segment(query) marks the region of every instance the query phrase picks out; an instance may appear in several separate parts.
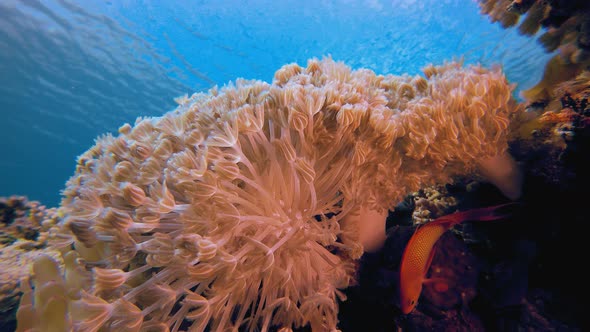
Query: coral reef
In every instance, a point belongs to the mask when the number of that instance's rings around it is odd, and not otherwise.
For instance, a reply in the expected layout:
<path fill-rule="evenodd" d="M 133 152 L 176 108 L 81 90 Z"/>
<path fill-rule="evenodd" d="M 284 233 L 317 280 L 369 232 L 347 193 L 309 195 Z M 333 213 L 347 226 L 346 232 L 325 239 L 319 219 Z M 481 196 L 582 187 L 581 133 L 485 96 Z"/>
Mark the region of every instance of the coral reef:
<path fill-rule="evenodd" d="M 558 53 L 547 63 L 542 80 L 535 87 L 522 92 L 523 97 L 532 103 L 553 101 L 556 96 L 552 94 L 553 88 L 560 83 L 573 79 L 590 65 L 590 2 L 583 0 L 560 1 L 556 0 L 549 1 L 543 0 L 479 0 L 483 14 L 488 14 L 493 22 L 499 21 L 506 28 L 516 25 L 522 15 L 526 15 L 518 27 L 520 33 L 527 35 L 535 35 L 541 27 L 545 28 L 544 33 L 538 39 L 548 53 L 560 49 Z"/>
<path fill-rule="evenodd" d="M 588 117 L 590 113 L 590 75 L 589 71 L 584 71 L 574 79 L 561 83 L 554 87 L 552 93 L 556 97 L 545 106 L 529 107 L 531 119 L 524 123 L 519 130 L 519 135 L 511 142 L 513 154 L 523 163 L 530 173 L 543 178 L 555 185 L 563 187 L 571 186 L 578 173 L 576 163 L 572 163 L 567 160 L 573 158 L 578 159 L 584 156 L 582 152 L 587 138 L 590 134 L 588 125 L 590 121 Z"/>
<path fill-rule="evenodd" d="M 114 330 L 139 331 L 255 329 L 311 327 L 314 331 L 337 329 L 338 300 L 345 300 L 341 290 L 354 282 L 355 264 L 367 244 L 358 239 L 359 231 L 369 226 L 360 211 L 386 213 L 408 193 L 436 183 L 447 183 L 455 175 L 476 172 L 479 161 L 506 154 L 511 119 L 522 110 L 512 97 L 512 88 L 498 68 L 492 70 L 452 63 L 424 68 L 425 77 L 378 75 L 368 70 L 353 71 L 343 64 L 329 60 L 310 60 L 306 68 L 291 63 L 277 71 L 273 83 L 238 80 L 234 85 L 181 99 L 178 109 L 160 118 L 139 119 L 133 127 L 127 124 L 120 128 L 118 137 L 107 135 L 98 139 L 95 146 L 79 157 L 76 173 L 68 182 L 60 209 L 66 220 L 53 229 L 52 246 L 63 254 L 64 269 L 47 256 L 37 260 L 33 278 L 34 290 L 25 288 L 19 312 L 19 331 L 37 327 L 35 322 L 42 321 L 45 329 L 72 328 L 76 331 Z"/>
<path fill-rule="evenodd" d="M 451 213 L 458 203 L 454 196 L 449 195 L 446 186 L 438 185 L 439 186 L 427 187 L 411 195 L 415 205 L 412 215 L 413 223 L 419 225 L 425 223 L 442 216 Z"/>
<path fill-rule="evenodd" d="M 482 12 L 490 17 L 493 22 L 500 22 L 504 28 L 512 27 L 518 24 L 521 16 L 525 16 L 518 28 L 520 33 L 531 36 L 537 33 L 541 27 L 548 29 L 538 39 L 548 52 L 552 52 L 560 47 L 570 49 L 571 62 L 578 63 L 588 59 L 590 55 L 590 3 L 584 0 L 570 0 L 566 1 L 552 0 L 479 0 Z"/>
<path fill-rule="evenodd" d="M 38 202 L 29 200 L 21 196 L 12 197 L 0 197 L 0 271 L 2 271 L 0 279 L 0 330 L 7 331 L 15 329 L 14 315 L 16 311 L 21 294 L 18 286 L 21 280 L 28 277 L 30 268 L 35 260 L 43 254 L 51 255 L 59 261 L 60 255 L 48 248 L 49 229 L 59 221 L 56 208 L 47 208 Z"/>
<path fill-rule="evenodd" d="M 30 201 L 26 198 L 21 196 L 13 196 L 8 198 L 0 197 L 0 232 L 1 236 L 0 245 L 9 245 L 18 239 L 24 239 L 34 241 L 43 242 L 45 238 L 39 238 L 44 228 L 47 228 L 49 224 L 54 224 L 56 220 L 50 221 L 56 217 L 56 208 L 49 209 L 35 201 Z"/>

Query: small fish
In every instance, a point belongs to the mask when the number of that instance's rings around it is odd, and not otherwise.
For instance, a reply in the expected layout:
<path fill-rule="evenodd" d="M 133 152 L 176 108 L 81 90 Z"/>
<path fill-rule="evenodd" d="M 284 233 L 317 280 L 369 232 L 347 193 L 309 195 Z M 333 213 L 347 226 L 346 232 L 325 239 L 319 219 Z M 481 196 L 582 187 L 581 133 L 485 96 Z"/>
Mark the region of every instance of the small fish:
<path fill-rule="evenodd" d="M 506 212 L 505 208 L 515 205 L 515 203 L 509 203 L 490 207 L 458 212 L 438 218 L 418 228 L 412 236 L 406 247 L 402 257 L 400 269 L 400 306 L 403 313 L 408 314 L 415 308 L 424 283 L 434 283 L 435 289 L 442 291 L 448 290 L 448 285 L 445 280 L 433 279 L 426 279 L 426 275 L 432 262 L 434 255 L 434 247 L 440 237 L 448 230 L 452 227 L 465 221 L 472 221 L 479 220 L 484 221 L 501 219 L 507 217 L 510 213 Z"/>

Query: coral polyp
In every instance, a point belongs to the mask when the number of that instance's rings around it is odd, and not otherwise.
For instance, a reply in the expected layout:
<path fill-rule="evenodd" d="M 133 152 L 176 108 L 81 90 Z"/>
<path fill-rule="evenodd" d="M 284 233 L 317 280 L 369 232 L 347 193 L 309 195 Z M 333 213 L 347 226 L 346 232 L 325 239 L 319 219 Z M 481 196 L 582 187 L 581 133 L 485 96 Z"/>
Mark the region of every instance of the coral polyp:
<path fill-rule="evenodd" d="M 354 283 L 355 263 L 367 246 L 379 245 L 358 237 L 368 227 L 384 233 L 384 220 L 367 221 L 359 210 L 383 215 L 408 193 L 427 185 L 447 182 L 453 176 L 477 171 L 481 161 L 506 154 L 511 119 L 523 109 L 512 97 L 512 88 L 500 70 L 451 63 L 425 68 L 425 77 L 378 75 L 368 70 L 355 70 L 330 59 L 311 60 L 305 68 L 292 64 L 278 70 L 272 83 L 239 80 L 233 85 L 178 99 L 179 108 L 159 118 L 145 118 L 121 127 L 119 136 L 106 135 L 78 159 L 76 174 L 68 181 L 60 210 L 65 220 L 54 229 L 54 245 L 67 262 L 58 281 L 44 273 L 58 269 L 45 257 L 36 264 L 54 267 L 35 270 L 34 291 L 27 289 L 19 313 L 19 330 L 34 327 L 36 321 L 70 327 L 75 331 L 204 330 L 294 328 L 309 325 L 315 332 L 337 329 L 338 299 L 345 300 L 341 290 Z M 65 318 L 45 309 L 49 302 L 63 304 L 67 309 Z"/>

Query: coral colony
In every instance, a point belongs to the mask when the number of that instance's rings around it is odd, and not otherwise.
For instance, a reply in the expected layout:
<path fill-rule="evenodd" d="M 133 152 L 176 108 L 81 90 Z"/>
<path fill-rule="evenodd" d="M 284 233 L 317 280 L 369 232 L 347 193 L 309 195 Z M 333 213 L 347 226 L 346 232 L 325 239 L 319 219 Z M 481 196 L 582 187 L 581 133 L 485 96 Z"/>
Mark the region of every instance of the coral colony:
<path fill-rule="evenodd" d="M 507 197 L 517 198 L 520 194 L 519 172 L 506 150 L 514 122 L 523 109 L 512 97 L 512 88 L 500 70 L 451 63 L 424 68 L 424 76 L 377 75 L 368 69 L 354 70 L 330 59 L 312 60 L 304 68 L 292 63 L 278 70 L 272 83 L 239 80 L 233 85 L 178 99 L 180 107 L 162 117 L 138 119 L 134 126 L 123 124 L 118 136 L 106 135 L 78 159 L 76 174 L 68 181 L 59 213 L 64 218 L 50 230 L 49 244 L 60 257 L 40 256 L 34 262 L 32 279 L 22 285 L 24 293 L 17 316 L 19 331 L 89 331 L 266 330 L 272 327 L 286 331 L 309 324 L 313 331 L 337 330 L 338 299 L 345 300 L 342 290 L 355 282 L 355 261 L 366 251 L 378 250 L 385 239 L 385 216 L 407 193 L 428 185 L 449 182 L 454 175 L 479 173 L 490 179 Z"/>

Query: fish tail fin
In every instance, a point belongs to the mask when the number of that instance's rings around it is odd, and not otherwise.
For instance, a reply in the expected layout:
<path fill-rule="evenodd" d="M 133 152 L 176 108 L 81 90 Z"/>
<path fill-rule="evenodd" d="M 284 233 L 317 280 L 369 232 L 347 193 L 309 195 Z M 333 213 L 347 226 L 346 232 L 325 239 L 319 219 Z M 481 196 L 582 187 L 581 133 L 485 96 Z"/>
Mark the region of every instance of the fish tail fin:
<path fill-rule="evenodd" d="M 472 209 L 454 213 L 438 218 L 431 222 L 437 224 L 446 225 L 450 227 L 465 221 L 489 221 L 503 219 L 512 215 L 514 208 L 521 204 L 514 202 L 503 204 L 489 207 Z"/>
<path fill-rule="evenodd" d="M 489 221 L 503 219 L 508 217 L 512 215 L 516 206 L 521 205 L 515 202 L 511 202 L 494 206 L 469 210 L 458 213 L 457 217 L 463 221 L 471 220 L 484 221 Z"/>

